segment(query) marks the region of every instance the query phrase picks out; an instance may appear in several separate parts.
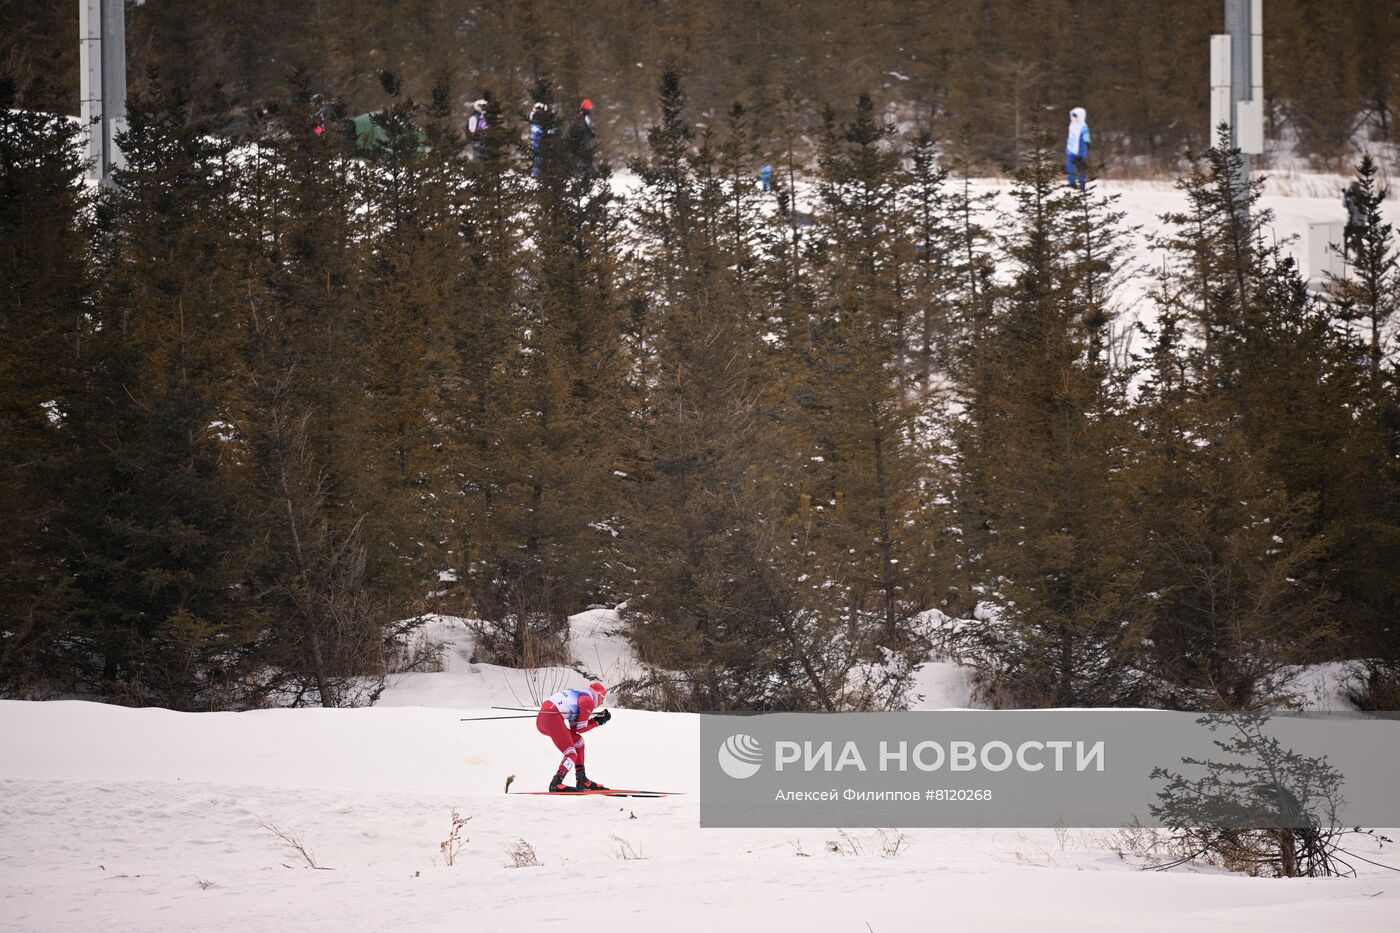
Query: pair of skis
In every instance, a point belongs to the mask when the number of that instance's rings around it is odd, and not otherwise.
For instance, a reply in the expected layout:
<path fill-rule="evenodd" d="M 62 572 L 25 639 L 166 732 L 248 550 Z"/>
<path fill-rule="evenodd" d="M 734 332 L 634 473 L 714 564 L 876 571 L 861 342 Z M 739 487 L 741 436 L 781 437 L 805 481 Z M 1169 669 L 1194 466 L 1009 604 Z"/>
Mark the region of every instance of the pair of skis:
<path fill-rule="evenodd" d="M 662 798 L 682 793 L 632 789 L 618 789 L 584 790 L 570 789 L 565 791 L 517 791 L 512 793 L 523 795 L 538 795 L 568 797 L 599 796 L 641 798 Z M 512 715 L 463 718 L 459 721 L 492 721 L 535 718 L 538 712 L 529 707 L 492 706 L 491 709 L 510 712 L 525 713 L 527 715 Z"/>

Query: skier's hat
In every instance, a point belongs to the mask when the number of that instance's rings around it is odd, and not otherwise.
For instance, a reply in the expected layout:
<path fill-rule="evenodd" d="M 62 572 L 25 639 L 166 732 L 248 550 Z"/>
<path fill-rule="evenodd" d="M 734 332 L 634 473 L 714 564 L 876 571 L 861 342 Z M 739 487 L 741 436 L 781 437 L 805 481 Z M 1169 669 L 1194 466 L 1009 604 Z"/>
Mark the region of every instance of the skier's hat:
<path fill-rule="evenodd" d="M 595 695 L 600 703 L 606 698 L 607 688 L 600 682 L 595 681 L 589 684 L 590 691 Z"/>

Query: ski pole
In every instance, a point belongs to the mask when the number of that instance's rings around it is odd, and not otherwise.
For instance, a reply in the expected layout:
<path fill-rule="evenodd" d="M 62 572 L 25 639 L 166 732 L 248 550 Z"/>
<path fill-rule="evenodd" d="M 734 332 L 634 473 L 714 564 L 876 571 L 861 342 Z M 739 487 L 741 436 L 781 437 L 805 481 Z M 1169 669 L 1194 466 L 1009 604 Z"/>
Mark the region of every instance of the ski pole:
<path fill-rule="evenodd" d="M 485 721 L 536 718 L 537 712 L 533 712 L 525 715 L 492 716 L 478 717 L 468 717 L 460 718 L 459 721 Z M 556 710 L 540 710 L 539 712 L 544 712 L 557 715 L 563 714 Z M 494 709 L 507 709 L 502 707 L 491 707 Z"/>

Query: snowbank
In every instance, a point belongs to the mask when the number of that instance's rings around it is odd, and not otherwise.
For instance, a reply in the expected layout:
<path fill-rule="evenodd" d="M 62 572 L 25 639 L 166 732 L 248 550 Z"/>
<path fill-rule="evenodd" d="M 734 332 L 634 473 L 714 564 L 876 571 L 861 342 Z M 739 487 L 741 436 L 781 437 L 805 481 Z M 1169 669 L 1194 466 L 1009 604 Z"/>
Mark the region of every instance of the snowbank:
<path fill-rule="evenodd" d="M 1367 866 L 1359 879 L 1272 882 L 1213 872 L 1143 873 L 1104 831 L 994 830 L 701 830 L 698 826 L 698 717 L 623 709 L 586 739 L 589 775 L 606 783 L 679 792 L 663 799 L 506 795 L 503 790 L 542 790 L 559 757 L 529 718 L 462 722 L 463 717 L 512 716 L 491 706 L 527 705 L 540 688 L 628 676 L 636 666 L 609 610 L 595 610 L 572 619 L 575 666 L 526 672 L 473 662 L 470 632 L 462 619 L 435 618 L 425 632 L 444 644 L 443 671 L 396 677 L 376 709 L 309 709 L 193 714 L 75 702 L 0 702 L 0 930 L 337 930 L 635 930 L 663 921 L 669 931 L 977 929 L 983 931 L 1174 931 L 1392 929 L 1400 898 L 1388 872 Z M 968 671 L 951 662 L 929 662 L 916 673 L 917 709 L 967 706 Z M 453 866 L 442 852 L 454 809 L 469 819 Z M 522 840 L 532 848 L 539 866 L 513 867 Z M 302 844 L 320 872 L 276 834 Z M 1368 845 L 1359 854 L 1391 861 Z"/>
<path fill-rule="evenodd" d="M 687 715 L 625 711 L 588 738 L 590 773 L 606 781 L 688 793 L 656 800 L 504 795 L 505 777 L 516 774 L 516 787 L 542 787 L 558 756 L 528 720 L 460 723 L 462 715 L 490 715 L 483 709 L 275 710 L 232 714 L 188 714 L 78 702 L 0 703 L 0 826 L 0 928 L 11 930 L 402 930 L 641 929 L 661 920 L 670 931 L 975 929 L 987 931 L 1192 930 L 1393 930 L 1400 894 L 1378 868 L 1358 879 L 1279 882 L 1207 873 L 1142 873 L 1117 855 L 1104 832 L 921 830 L 879 833 L 862 830 L 699 830 L 697 808 L 697 719 Z M 455 865 L 447 866 L 441 850 L 453 809 L 470 818 Z M 534 848 L 539 867 L 509 868 L 520 839 Z M 302 844 L 323 871 L 314 870 L 272 832 L 274 827 Z"/>
<path fill-rule="evenodd" d="M 550 694 L 565 687 L 579 687 L 596 678 L 609 685 L 639 676 L 642 671 L 626 640 L 616 633 L 621 623 L 614 609 L 595 609 L 570 617 L 570 649 L 573 665 L 524 670 L 476 661 L 472 634 L 467 619 L 433 615 L 419 632 L 419 637 L 442 646 L 442 672 L 397 674 L 391 677 L 377 706 L 488 707 L 494 704 L 510 706 L 536 706 Z"/>

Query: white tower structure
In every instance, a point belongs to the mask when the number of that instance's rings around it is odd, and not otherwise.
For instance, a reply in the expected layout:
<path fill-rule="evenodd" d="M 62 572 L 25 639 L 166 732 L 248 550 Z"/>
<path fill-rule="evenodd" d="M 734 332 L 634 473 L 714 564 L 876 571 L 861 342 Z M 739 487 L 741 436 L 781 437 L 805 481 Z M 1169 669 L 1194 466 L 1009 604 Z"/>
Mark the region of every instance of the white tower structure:
<path fill-rule="evenodd" d="M 79 0 L 81 116 L 87 135 L 87 153 L 91 163 L 90 175 L 106 186 L 112 185 L 112 171 L 123 164 L 115 135 L 125 128 L 126 100 L 125 11 L 124 0 Z"/>

